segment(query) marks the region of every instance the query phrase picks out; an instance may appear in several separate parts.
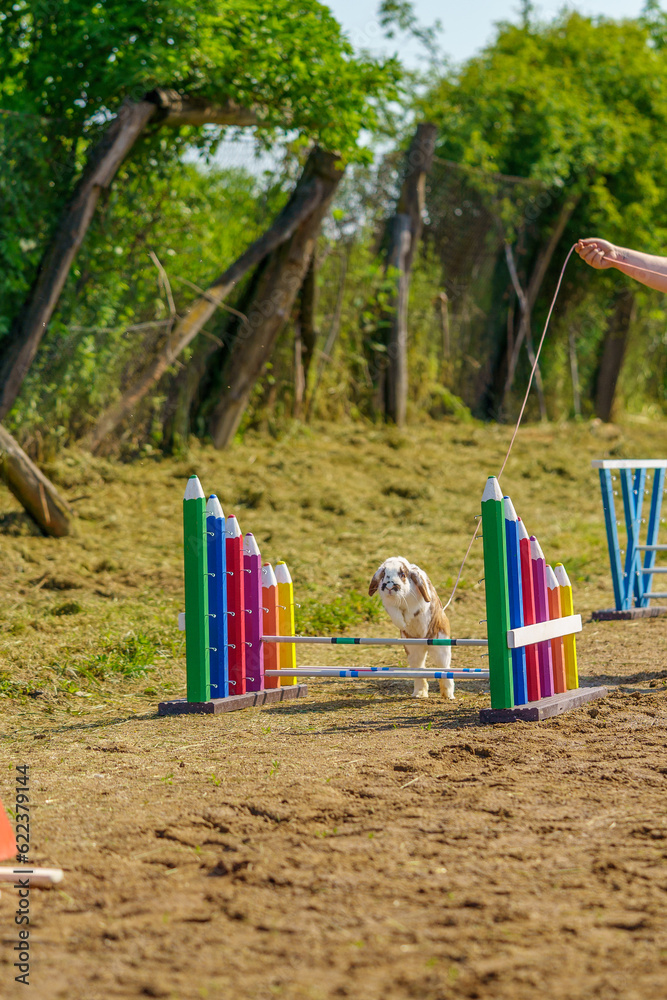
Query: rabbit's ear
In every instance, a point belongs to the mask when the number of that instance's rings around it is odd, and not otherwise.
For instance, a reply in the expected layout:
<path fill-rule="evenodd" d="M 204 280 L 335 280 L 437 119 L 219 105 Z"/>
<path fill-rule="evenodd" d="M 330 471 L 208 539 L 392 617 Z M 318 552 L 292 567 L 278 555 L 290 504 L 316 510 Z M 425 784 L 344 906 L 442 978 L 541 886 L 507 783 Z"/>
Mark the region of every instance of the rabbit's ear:
<path fill-rule="evenodd" d="M 431 596 L 429 592 L 428 579 L 424 573 L 418 567 L 413 565 L 410 570 L 410 579 L 415 585 L 425 601 L 430 604 Z"/>
<path fill-rule="evenodd" d="M 382 564 L 376 572 L 372 578 L 369 587 L 369 596 L 372 596 L 376 593 L 384 575 L 384 564 Z"/>

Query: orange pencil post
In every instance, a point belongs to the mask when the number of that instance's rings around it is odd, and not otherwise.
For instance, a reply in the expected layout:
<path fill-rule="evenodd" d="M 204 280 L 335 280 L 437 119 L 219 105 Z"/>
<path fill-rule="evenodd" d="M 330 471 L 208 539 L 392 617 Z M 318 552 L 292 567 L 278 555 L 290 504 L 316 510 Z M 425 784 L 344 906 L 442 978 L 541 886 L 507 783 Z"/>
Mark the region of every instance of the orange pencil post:
<path fill-rule="evenodd" d="M 278 634 L 290 636 L 295 635 L 295 624 L 293 586 L 291 576 L 285 562 L 281 561 L 276 564 L 275 574 L 278 585 L 279 629 Z M 296 644 L 281 643 L 279 654 L 280 670 L 294 670 L 296 666 Z M 286 675 L 284 679 L 280 678 L 281 686 L 288 686 L 295 685 L 297 681 L 295 676 Z"/>
<path fill-rule="evenodd" d="M 551 640 L 554 687 L 555 693 L 565 693 L 567 689 L 564 648 L 563 637 L 558 637 Z M 560 590 L 557 579 L 551 566 L 546 566 L 549 615 L 550 620 L 562 617 Z"/>
<path fill-rule="evenodd" d="M 0 860 L 5 860 L 16 857 L 17 851 L 15 836 L 9 820 L 5 811 L 1 799 L 0 802 Z"/>
<path fill-rule="evenodd" d="M 579 687 L 576 645 L 575 635 L 564 636 L 564 647 L 566 678 L 568 690 L 573 690 Z M 558 563 L 555 568 L 555 575 L 558 582 L 563 616 L 574 615 L 572 587 L 567 573 L 562 563 Z"/>
<path fill-rule="evenodd" d="M 270 563 L 265 563 L 262 568 L 263 635 L 279 635 L 278 587 L 274 570 Z M 280 645 L 275 643 L 264 643 L 264 670 L 276 670 L 280 668 L 279 655 Z M 264 688 L 280 688 L 280 678 L 276 676 L 264 676 Z"/>

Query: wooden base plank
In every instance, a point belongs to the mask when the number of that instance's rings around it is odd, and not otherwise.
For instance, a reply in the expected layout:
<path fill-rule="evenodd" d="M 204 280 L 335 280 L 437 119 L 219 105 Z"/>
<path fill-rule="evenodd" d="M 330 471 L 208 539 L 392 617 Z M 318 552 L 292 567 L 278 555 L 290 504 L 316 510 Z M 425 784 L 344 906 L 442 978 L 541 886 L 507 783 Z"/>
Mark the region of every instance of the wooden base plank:
<path fill-rule="evenodd" d="M 158 716 L 193 714 L 219 714 L 242 709 L 261 706 L 266 704 L 277 703 L 307 696 L 307 684 L 301 683 L 294 685 L 230 696 L 220 699 L 215 699 L 205 702 L 187 702 L 184 698 L 158 703 Z"/>
<path fill-rule="evenodd" d="M 667 607 L 663 606 L 652 606 L 654 607 L 632 608 L 624 610 L 618 610 L 613 608 L 597 610 L 592 612 L 592 619 L 598 621 L 627 620 L 651 617 L 658 617 L 667 614 Z"/>
<path fill-rule="evenodd" d="M 606 697 L 608 692 L 606 687 L 593 687 L 589 688 L 579 688 L 509 709 L 495 709 L 489 708 L 480 710 L 480 722 L 487 724 L 493 724 L 520 721 L 538 721 L 555 716 L 572 709 L 577 708 L 590 701 Z"/>

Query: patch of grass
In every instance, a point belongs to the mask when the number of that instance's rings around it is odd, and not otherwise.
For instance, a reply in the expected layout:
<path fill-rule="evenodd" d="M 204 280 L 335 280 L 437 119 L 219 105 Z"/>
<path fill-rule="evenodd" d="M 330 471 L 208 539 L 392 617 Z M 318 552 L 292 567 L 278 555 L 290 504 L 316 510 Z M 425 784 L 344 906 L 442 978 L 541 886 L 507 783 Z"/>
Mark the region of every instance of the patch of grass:
<path fill-rule="evenodd" d="M 140 632 L 133 635 L 128 635 L 121 641 L 115 643 L 111 642 L 100 652 L 95 654 L 86 661 L 82 671 L 98 679 L 102 679 L 111 674 L 119 674 L 128 678 L 134 678 L 144 676 L 153 665 L 158 648 L 157 644 L 153 638 L 146 634 Z"/>
<path fill-rule="evenodd" d="M 362 622 L 380 620 L 383 614 L 382 604 L 372 598 L 357 591 L 353 590 L 327 603 L 314 600 L 307 601 L 295 609 L 296 629 L 298 633 L 317 635 L 343 631 Z"/>
<path fill-rule="evenodd" d="M 83 611 L 83 606 L 78 601 L 73 600 L 54 607 L 52 614 L 56 616 L 60 616 L 77 614 Z"/>

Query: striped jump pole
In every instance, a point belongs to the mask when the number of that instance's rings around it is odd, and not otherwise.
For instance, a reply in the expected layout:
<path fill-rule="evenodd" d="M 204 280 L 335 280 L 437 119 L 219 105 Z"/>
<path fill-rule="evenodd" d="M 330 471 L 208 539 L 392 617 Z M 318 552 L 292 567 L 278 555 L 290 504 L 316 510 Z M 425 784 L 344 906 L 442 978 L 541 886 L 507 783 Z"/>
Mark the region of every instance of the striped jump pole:
<path fill-rule="evenodd" d="M 316 644 L 349 645 L 422 646 L 488 646 L 488 639 L 466 638 L 409 638 L 341 637 L 303 636 L 291 635 L 263 635 L 263 643 Z"/>
<path fill-rule="evenodd" d="M 290 676 L 301 677 L 340 677 L 359 678 L 368 677 L 402 679 L 488 679 L 489 671 L 459 670 L 442 671 L 421 669 L 399 668 L 348 668 L 326 667 L 312 667 L 302 666 L 289 671 Z M 268 675 L 282 675 L 282 671 L 268 671 Z"/>

